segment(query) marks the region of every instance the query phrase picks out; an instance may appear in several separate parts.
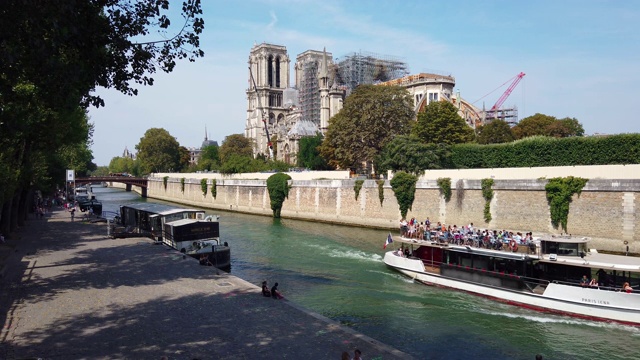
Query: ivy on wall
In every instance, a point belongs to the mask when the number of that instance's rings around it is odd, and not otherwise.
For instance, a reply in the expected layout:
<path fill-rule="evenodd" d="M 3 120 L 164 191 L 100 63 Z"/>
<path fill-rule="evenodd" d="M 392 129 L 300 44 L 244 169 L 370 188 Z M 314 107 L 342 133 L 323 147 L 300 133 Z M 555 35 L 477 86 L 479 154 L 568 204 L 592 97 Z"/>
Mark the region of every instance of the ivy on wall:
<path fill-rule="evenodd" d="M 485 222 L 489 223 L 492 219 L 490 208 L 490 204 L 494 194 L 492 187 L 494 183 L 494 180 L 490 178 L 486 178 L 481 180 L 482 195 L 485 200 L 484 213 L 484 218 Z"/>
<path fill-rule="evenodd" d="M 163 183 L 164 189 L 166 192 L 168 182 L 169 176 L 164 176 L 163 179 Z"/>
<path fill-rule="evenodd" d="M 217 194 L 217 189 L 216 185 L 217 185 L 216 179 L 212 179 L 211 193 L 214 199 L 216 198 Z"/>
<path fill-rule="evenodd" d="M 185 193 L 184 192 L 185 184 L 185 178 L 183 178 L 185 177 L 181 178 L 180 182 L 181 186 L 181 192 Z"/>
<path fill-rule="evenodd" d="M 461 208 L 464 201 L 464 196 L 465 192 L 464 185 L 464 180 L 460 179 L 456 182 L 456 193 L 457 197 L 456 198 L 456 203 L 458 208 Z"/>
<path fill-rule="evenodd" d="M 270 203 L 274 218 L 280 218 L 281 211 L 282 205 L 285 199 L 288 198 L 288 194 L 290 189 L 288 182 L 292 178 L 288 175 L 283 173 L 277 173 L 270 176 L 267 180 L 267 187 L 270 199 Z"/>
<path fill-rule="evenodd" d="M 566 233 L 567 229 L 568 214 L 569 212 L 569 206 L 572 200 L 572 197 L 575 193 L 579 195 L 589 179 L 569 176 L 564 178 L 559 177 L 549 179 L 545 187 L 547 200 L 550 206 L 550 215 L 552 224 L 556 229 L 560 226 Z"/>
<path fill-rule="evenodd" d="M 355 195 L 355 199 L 357 202 L 359 195 L 359 193 L 363 185 L 364 181 L 365 180 L 355 180 L 354 189 Z"/>
<path fill-rule="evenodd" d="M 378 188 L 378 193 L 381 207 L 383 205 L 384 197 L 384 186 L 385 180 L 377 180 Z"/>
<path fill-rule="evenodd" d="M 445 200 L 445 202 L 449 202 L 451 198 L 452 194 L 451 183 L 451 179 L 449 178 L 438 178 L 437 181 L 437 185 L 438 185 L 443 196 Z"/>
<path fill-rule="evenodd" d="M 205 195 L 206 197 L 208 188 L 207 183 L 207 179 L 201 179 L 200 183 L 203 194 L 204 197 Z"/>
<path fill-rule="evenodd" d="M 411 174 L 401 171 L 396 173 L 390 183 L 398 203 L 402 218 L 406 218 L 408 210 L 411 209 L 415 196 L 417 177 Z"/>

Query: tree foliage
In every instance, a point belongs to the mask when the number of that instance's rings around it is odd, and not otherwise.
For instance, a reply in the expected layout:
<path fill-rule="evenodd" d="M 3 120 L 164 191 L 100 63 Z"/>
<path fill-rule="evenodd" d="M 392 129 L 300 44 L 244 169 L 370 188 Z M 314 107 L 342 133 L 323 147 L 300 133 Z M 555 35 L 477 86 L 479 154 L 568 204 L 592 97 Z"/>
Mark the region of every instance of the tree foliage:
<path fill-rule="evenodd" d="M 496 119 L 485 125 L 478 127 L 477 132 L 477 142 L 480 144 L 489 144 L 506 143 L 514 141 L 515 139 L 512 129 L 506 121 L 500 119 Z"/>
<path fill-rule="evenodd" d="M 472 142 L 474 139 L 474 132 L 458 114 L 457 107 L 446 101 L 433 101 L 425 107 L 425 111 L 418 114 L 417 121 L 410 134 L 425 143 L 446 144 L 455 144 Z"/>
<path fill-rule="evenodd" d="M 573 118 L 565 118 L 559 120 L 552 116 L 538 113 L 523 119 L 512 129 L 515 137 L 519 139 L 527 137 L 540 135 L 545 136 L 549 136 L 559 138 L 565 137 L 582 136 L 584 135 L 584 129 L 577 119 Z"/>
<path fill-rule="evenodd" d="M 219 169 L 220 165 L 219 149 L 219 145 L 209 145 L 201 149 L 202 151 L 199 158 L 198 163 L 198 167 L 197 165 L 198 170 L 205 170 L 207 171 Z"/>
<path fill-rule="evenodd" d="M 219 149 L 219 157 L 221 162 L 225 163 L 232 155 L 248 157 L 249 158 L 253 158 L 253 147 L 252 140 L 248 138 L 241 134 L 233 134 L 225 137 L 223 142 Z"/>
<path fill-rule="evenodd" d="M 546 193 L 548 202 L 550 206 L 550 214 L 552 225 L 556 228 L 561 227 L 566 233 L 569 211 L 569 206 L 572 200 L 572 197 L 575 193 L 579 195 L 589 179 L 569 176 L 564 178 L 551 178 L 545 186 Z"/>
<path fill-rule="evenodd" d="M 184 1 L 182 8 L 183 20 L 172 26 L 169 16 L 169 0 L 128 1 L 124 0 L 57 0 L 41 2 L 18 0 L 0 1 L 0 122 L 0 221 L 0 230 L 7 235 L 25 219 L 26 212 L 18 214 L 18 208 L 27 209 L 28 196 L 37 188 L 45 192 L 64 184 L 65 169 L 75 169 L 78 177 L 95 168 L 90 150 L 92 130 L 86 111 L 88 105 L 101 106 L 105 103 L 93 92 L 97 87 L 112 88 L 129 95 L 138 94 L 134 84 L 153 85 L 152 74 L 159 70 L 171 72 L 179 59 L 194 60 L 204 54 L 199 48 L 199 36 L 205 23 L 199 16 L 202 12 L 199 0 Z"/>
<path fill-rule="evenodd" d="M 345 100 L 343 109 L 330 120 L 325 139 L 320 147 L 320 154 L 333 166 L 343 168 L 359 168 L 363 162 L 372 162 L 387 143 L 396 136 L 409 134 L 411 121 L 414 116 L 411 99 L 407 91 L 403 87 L 392 86 L 360 85 Z"/>
<path fill-rule="evenodd" d="M 375 163 L 380 173 L 388 170 L 399 171 L 403 171 L 417 175 L 421 175 L 426 169 L 439 169 L 448 167 L 450 155 L 450 146 L 443 144 L 426 144 L 415 138 L 407 136 L 398 136 L 389 142 L 383 149 Z"/>
<path fill-rule="evenodd" d="M 299 148 L 297 162 L 297 166 L 314 170 L 330 170 L 331 168 L 325 159 L 321 156 L 319 148 L 323 141 L 323 137 L 321 133 L 319 133 L 315 136 L 309 136 L 301 137 L 299 141 Z"/>
<path fill-rule="evenodd" d="M 282 173 L 277 173 L 270 176 L 267 180 L 267 188 L 269 193 L 271 210 L 272 209 L 274 218 L 280 218 L 281 211 L 282 205 L 287 197 L 288 198 L 289 191 L 289 187 L 288 180 L 292 180 L 289 175 Z"/>
<path fill-rule="evenodd" d="M 181 168 L 181 154 L 179 142 L 164 129 L 158 128 L 151 128 L 145 132 L 145 134 L 140 140 L 139 144 L 136 145 L 137 155 L 137 159 L 140 163 L 140 167 L 143 174 L 162 172 L 178 172 Z"/>
<path fill-rule="evenodd" d="M 410 210 L 415 198 L 415 186 L 417 181 L 417 177 L 405 172 L 401 171 L 396 173 L 390 182 L 392 189 L 397 200 L 402 218 L 406 218 L 408 210 Z"/>

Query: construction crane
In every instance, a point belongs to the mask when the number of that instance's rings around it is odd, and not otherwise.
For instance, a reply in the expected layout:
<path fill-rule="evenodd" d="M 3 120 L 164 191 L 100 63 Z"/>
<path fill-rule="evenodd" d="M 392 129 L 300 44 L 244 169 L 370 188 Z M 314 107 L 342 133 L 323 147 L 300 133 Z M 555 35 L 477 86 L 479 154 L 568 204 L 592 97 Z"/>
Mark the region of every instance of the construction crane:
<path fill-rule="evenodd" d="M 273 159 L 273 147 L 270 138 L 267 122 L 267 116 L 262 109 L 262 104 L 258 92 L 256 83 L 251 70 L 251 66 L 249 66 L 250 77 L 256 94 L 258 108 L 260 109 L 262 121 L 263 123 L 267 138 L 267 142 L 269 153 L 269 159 Z"/>
<path fill-rule="evenodd" d="M 497 118 L 498 112 L 498 111 L 514 89 L 518 84 L 522 78 L 526 75 L 524 72 L 520 72 L 520 73 L 513 78 L 512 77 L 513 80 L 511 84 L 498 100 L 489 111 L 489 112 L 493 113 L 494 117 L 495 118 Z"/>

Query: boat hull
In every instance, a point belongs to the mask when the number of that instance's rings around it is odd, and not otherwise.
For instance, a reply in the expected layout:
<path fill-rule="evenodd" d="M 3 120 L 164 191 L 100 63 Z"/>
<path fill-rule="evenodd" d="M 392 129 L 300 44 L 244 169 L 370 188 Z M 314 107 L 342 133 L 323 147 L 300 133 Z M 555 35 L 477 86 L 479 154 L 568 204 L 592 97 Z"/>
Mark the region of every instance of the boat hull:
<path fill-rule="evenodd" d="M 532 291 L 507 289 L 476 282 L 442 276 L 437 273 L 427 272 L 421 259 L 413 258 L 408 258 L 396 255 L 392 252 L 387 252 L 383 258 L 386 265 L 424 284 L 456 289 L 511 304 L 536 310 L 553 313 L 570 315 L 576 317 L 604 321 L 609 321 L 640 326 L 640 294 L 610 291 L 587 287 L 579 287 L 553 283 L 549 283 L 541 294 Z"/>

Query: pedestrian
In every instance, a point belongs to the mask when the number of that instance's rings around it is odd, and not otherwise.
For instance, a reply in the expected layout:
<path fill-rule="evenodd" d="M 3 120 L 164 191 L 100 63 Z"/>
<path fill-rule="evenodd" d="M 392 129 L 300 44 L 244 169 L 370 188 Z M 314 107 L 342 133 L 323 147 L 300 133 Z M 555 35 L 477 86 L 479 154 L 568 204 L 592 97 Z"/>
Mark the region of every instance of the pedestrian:
<path fill-rule="evenodd" d="M 70 211 L 71 213 L 71 218 L 72 222 L 74 221 L 75 211 L 75 207 L 72 207 Z"/>
<path fill-rule="evenodd" d="M 362 360 L 361 353 L 361 352 L 359 349 L 355 349 L 354 354 L 354 358 L 351 360 Z"/>
<path fill-rule="evenodd" d="M 271 291 L 271 296 L 275 299 L 282 299 L 283 297 L 281 294 L 278 290 L 278 285 L 280 285 L 276 282 L 273 287 L 272 287 L 270 291 Z"/>
<path fill-rule="evenodd" d="M 347 351 L 343 351 L 342 353 L 341 360 L 351 360 L 348 352 Z"/>

